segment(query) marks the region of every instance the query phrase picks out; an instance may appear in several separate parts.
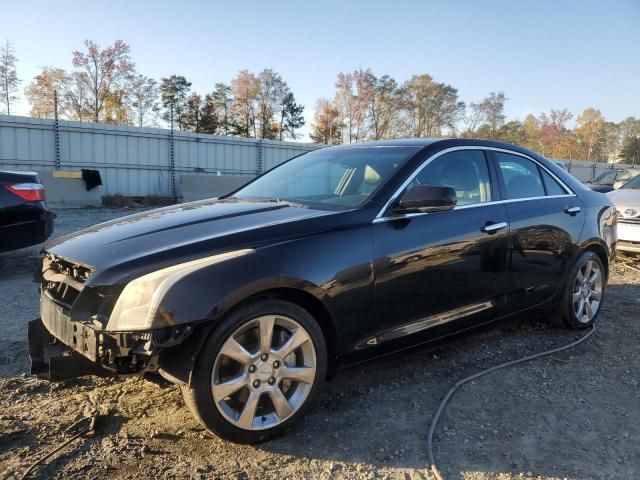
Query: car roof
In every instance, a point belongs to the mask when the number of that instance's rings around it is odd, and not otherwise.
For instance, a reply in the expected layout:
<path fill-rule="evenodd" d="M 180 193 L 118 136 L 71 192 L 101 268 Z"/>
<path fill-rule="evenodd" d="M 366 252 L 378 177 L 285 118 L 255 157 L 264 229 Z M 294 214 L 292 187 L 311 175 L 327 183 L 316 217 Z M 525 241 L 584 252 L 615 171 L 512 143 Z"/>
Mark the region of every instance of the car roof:
<path fill-rule="evenodd" d="M 407 138 L 403 139 L 381 140 L 349 144 L 343 144 L 329 148 L 340 149 L 358 148 L 367 147 L 402 146 L 425 147 L 437 145 L 441 144 L 448 147 L 461 146 L 473 146 L 503 148 L 522 152 L 533 153 L 522 147 L 515 145 L 497 141 L 471 138 Z"/>
<path fill-rule="evenodd" d="M 0 173 L 4 174 L 17 175 L 37 175 L 37 172 L 33 171 L 20 171 L 4 170 L 0 170 Z"/>

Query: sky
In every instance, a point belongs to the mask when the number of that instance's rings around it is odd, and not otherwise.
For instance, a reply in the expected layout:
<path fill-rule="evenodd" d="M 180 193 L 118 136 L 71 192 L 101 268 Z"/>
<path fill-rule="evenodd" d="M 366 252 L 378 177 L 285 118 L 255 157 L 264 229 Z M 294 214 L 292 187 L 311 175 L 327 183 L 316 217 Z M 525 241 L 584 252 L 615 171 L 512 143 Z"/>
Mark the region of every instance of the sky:
<path fill-rule="evenodd" d="M 81 1 L 0 0 L 0 42 L 9 39 L 19 57 L 18 74 L 24 88 L 45 65 L 71 69 L 72 50 L 79 49 L 86 38 L 105 46 L 120 38 L 129 44 L 138 72 L 157 79 L 174 74 L 183 74 L 200 94 L 211 90 L 215 82 L 228 82 L 241 68 L 257 72 L 268 66 L 281 74 L 305 109 L 306 126 L 302 132 L 307 135 L 317 97 L 331 97 L 337 72 L 369 67 L 376 75 L 389 74 L 401 83 L 413 74 L 428 73 L 438 81 L 453 85 L 464 102 L 479 101 L 491 91 L 504 91 L 507 97 L 506 111 L 508 118 L 522 120 L 528 114 L 566 107 L 576 115 L 589 106 L 599 109 L 608 120 L 617 122 L 629 116 L 640 117 L 640 0 L 632 0 L 438 1 L 371 0 L 367 1 L 233 1 Z M 28 116 L 29 107 L 23 96 L 14 113 Z"/>

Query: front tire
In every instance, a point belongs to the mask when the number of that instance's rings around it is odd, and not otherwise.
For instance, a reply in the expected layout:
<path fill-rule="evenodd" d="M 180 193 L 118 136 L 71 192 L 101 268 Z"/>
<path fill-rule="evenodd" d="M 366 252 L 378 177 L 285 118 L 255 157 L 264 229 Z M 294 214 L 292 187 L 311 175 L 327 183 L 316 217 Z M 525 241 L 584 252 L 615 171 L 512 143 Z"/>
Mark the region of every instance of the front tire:
<path fill-rule="evenodd" d="M 191 387 L 182 387 L 185 402 L 193 414 L 209 432 L 237 443 L 257 443 L 279 435 L 297 421 L 317 395 L 326 376 L 327 354 L 326 345 L 321 328 L 312 316 L 300 306 L 282 300 L 265 299 L 237 308 L 223 318 L 219 326 L 215 328 L 203 347 L 193 368 L 191 376 Z"/>
<path fill-rule="evenodd" d="M 575 330 L 582 330 L 590 327 L 596 321 L 601 309 L 602 302 L 604 298 L 606 283 L 606 271 L 600 257 L 592 251 L 585 251 L 578 258 L 567 278 L 567 283 L 560 302 L 560 317 L 565 327 Z"/>

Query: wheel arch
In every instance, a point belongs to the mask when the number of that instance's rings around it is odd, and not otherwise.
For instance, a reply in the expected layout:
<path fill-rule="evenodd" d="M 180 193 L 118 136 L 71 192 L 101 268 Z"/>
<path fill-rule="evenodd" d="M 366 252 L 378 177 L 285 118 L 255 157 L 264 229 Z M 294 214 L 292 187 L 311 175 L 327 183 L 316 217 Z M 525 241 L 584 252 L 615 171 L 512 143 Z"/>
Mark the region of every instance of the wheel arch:
<path fill-rule="evenodd" d="M 228 314 L 231 310 L 247 304 L 258 301 L 262 299 L 277 299 L 287 301 L 295 304 L 307 310 L 314 318 L 318 323 L 323 333 L 327 347 L 327 356 L 328 360 L 327 371 L 327 376 L 331 377 L 335 371 L 338 363 L 338 337 L 334 318 L 328 306 L 314 294 L 307 290 L 290 286 L 276 287 L 268 288 L 256 292 L 235 303 L 227 308 L 222 315 Z"/>
<path fill-rule="evenodd" d="M 606 248 L 598 242 L 593 242 L 583 247 L 582 251 L 590 251 L 594 253 L 599 257 L 602 262 L 605 269 L 605 275 L 607 280 L 609 276 L 609 257 Z"/>
<path fill-rule="evenodd" d="M 325 339 L 328 354 L 327 377 L 331 377 L 337 368 L 339 347 L 337 331 L 333 315 L 329 306 L 320 298 L 323 292 L 320 288 L 308 282 L 291 278 L 281 277 L 277 279 L 264 279 L 253 282 L 231 292 L 223 298 L 215 302 L 210 313 L 205 321 L 200 322 L 194 326 L 194 333 L 183 343 L 160 354 L 159 362 L 160 374 L 173 383 L 191 385 L 191 370 L 200 354 L 205 341 L 217 326 L 221 318 L 238 308 L 252 302 L 267 298 L 276 298 L 294 303 L 308 311 L 319 324 Z"/>

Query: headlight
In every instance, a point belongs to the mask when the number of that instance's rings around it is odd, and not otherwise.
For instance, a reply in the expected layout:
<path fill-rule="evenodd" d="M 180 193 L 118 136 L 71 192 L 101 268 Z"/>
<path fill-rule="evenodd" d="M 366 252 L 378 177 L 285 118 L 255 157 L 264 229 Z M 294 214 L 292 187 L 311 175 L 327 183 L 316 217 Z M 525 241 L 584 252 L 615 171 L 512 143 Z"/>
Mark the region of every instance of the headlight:
<path fill-rule="evenodd" d="M 151 328 L 157 311 L 164 296 L 175 283 L 186 276 L 201 268 L 237 257 L 251 253 L 254 249 L 243 249 L 187 262 L 169 267 L 147 274 L 135 279 L 128 283 L 120 295 L 110 316 L 106 329 L 108 331 L 127 331 L 146 330 Z"/>

